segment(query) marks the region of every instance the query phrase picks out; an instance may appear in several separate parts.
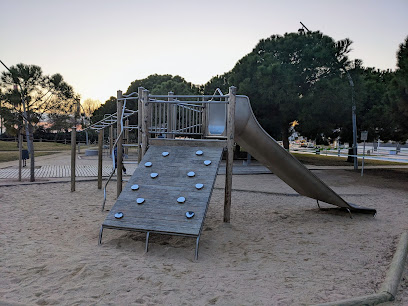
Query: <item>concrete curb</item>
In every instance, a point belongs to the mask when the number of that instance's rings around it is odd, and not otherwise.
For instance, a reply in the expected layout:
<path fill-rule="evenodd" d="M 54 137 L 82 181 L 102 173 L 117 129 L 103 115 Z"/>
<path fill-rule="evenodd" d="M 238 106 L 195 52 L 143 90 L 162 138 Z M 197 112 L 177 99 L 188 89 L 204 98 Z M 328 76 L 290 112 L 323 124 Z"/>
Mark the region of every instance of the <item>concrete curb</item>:
<path fill-rule="evenodd" d="M 401 278 L 403 273 L 408 252 L 408 232 L 404 232 L 401 236 L 395 253 L 389 269 L 386 275 L 386 277 L 380 289 L 379 293 L 366 296 L 362 296 L 344 300 L 339 301 L 320 304 L 314 306 L 332 306 L 336 305 L 343 306 L 368 305 L 375 305 L 394 300 L 396 296 Z"/>

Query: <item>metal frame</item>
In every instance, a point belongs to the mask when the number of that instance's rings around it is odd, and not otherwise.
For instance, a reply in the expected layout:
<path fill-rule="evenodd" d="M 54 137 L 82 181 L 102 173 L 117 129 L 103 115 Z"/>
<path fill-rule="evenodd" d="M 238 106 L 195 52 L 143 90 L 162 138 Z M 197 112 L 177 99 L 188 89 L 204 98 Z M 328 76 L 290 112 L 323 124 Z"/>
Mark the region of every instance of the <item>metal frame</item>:
<path fill-rule="evenodd" d="M 107 226 L 101 225 L 99 236 L 98 245 L 102 245 L 103 230 L 106 229 L 110 229 L 121 230 L 137 232 L 146 233 L 145 246 L 145 251 L 147 254 L 148 250 L 148 246 L 150 235 L 151 233 L 164 235 L 181 236 L 181 237 L 194 238 L 196 239 L 194 256 L 195 260 L 198 260 L 199 246 L 199 242 L 201 235 L 201 231 L 200 229 L 200 234 L 198 236 L 194 235 L 181 234 L 177 233 L 166 232 L 156 231 L 151 231 L 133 229 L 127 228 L 117 227 Z"/>

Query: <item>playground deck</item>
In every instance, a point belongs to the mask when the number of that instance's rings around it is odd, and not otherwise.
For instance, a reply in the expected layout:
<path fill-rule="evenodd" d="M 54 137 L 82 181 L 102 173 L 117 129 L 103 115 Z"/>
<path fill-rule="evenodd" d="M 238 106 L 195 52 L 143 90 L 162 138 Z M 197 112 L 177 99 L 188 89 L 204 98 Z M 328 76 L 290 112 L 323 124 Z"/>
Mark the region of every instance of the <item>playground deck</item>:
<path fill-rule="evenodd" d="M 197 247 L 216 177 L 223 149 L 222 147 L 191 146 L 187 145 L 181 146 L 166 146 L 152 145 L 146 153 L 140 165 L 135 171 L 102 224 L 100 241 L 104 228 L 165 234 L 188 236 L 197 238 Z M 186 216 L 186 212 L 194 212 L 194 216 L 189 220 Z M 123 217 L 119 219 L 114 216 L 119 212 L 123 213 Z M 177 203 L 180 197 L 185 197 L 185 203 Z M 145 199 L 141 205 L 136 202 L 139 198 Z M 132 190 L 132 185 L 139 185 L 138 190 Z M 152 173 L 158 173 L 157 178 L 151 178 Z M 202 189 L 197 189 L 196 184 L 203 184 Z M 186 174 L 194 171 L 194 176 L 190 177 Z M 211 165 L 205 165 L 204 161 L 211 161 Z M 144 166 L 148 162 L 152 163 L 151 167 Z M 196 155 L 196 151 L 202 151 L 202 155 Z M 168 156 L 162 156 L 162 152 L 168 152 Z M 147 234 L 146 247 L 147 251 L 148 236 Z"/>

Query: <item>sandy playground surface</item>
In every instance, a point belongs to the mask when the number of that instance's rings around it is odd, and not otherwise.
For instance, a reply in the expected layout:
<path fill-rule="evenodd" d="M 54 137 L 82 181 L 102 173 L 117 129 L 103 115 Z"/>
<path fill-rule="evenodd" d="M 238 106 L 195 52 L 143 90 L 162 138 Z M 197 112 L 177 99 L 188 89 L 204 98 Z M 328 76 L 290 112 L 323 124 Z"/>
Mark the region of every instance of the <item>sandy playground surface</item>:
<path fill-rule="evenodd" d="M 349 202 L 378 209 L 378 216 L 356 215 L 351 220 L 346 213 L 335 210 L 318 210 L 314 200 L 300 196 L 273 174 L 251 175 L 234 175 L 233 180 L 233 199 L 231 224 L 223 224 L 223 175 L 218 176 L 200 242 L 199 261 L 193 261 L 195 239 L 161 235 L 151 235 L 149 253 L 144 253 L 144 234 L 105 229 L 102 246 L 97 245 L 100 226 L 108 212 L 100 212 L 103 191 L 97 189 L 95 181 L 77 183 L 77 191 L 71 194 L 69 182 L 0 187 L 0 244 L 1 248 L 0 271 L 0 304 L 49 305 L 59 304 L 72 305 L 127 305 L 132 304 L 155 305 L 302 305 L 326 302 L 375 293 L 381 286 L 401 233 L 408 229 L 408 190 L 407 181 L 366 174 L 362 179 L 359 173 L 342 170 L 313 171 Z M 396 301 L 387 305 L 408 305 L 408 271 L 406 267 Z M 108 193 L 107 210 L 114 205 L 116 186 L 113 182 Z"/>

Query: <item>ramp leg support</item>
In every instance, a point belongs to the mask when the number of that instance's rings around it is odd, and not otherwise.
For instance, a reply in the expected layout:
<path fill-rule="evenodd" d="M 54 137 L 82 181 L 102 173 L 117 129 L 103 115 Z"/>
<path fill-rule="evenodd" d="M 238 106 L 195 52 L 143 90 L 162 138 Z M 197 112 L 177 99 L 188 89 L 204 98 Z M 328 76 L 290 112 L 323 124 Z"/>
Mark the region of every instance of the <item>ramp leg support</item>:
<path fill-rule="evenodd" d="M 148 251 L 148 244 L 150 232 L 147 232 L 146 235 L 145 252 L 147 253 Z"/>
<path fill-rule="evenodd" d="M 198 260 L 198 253 L 199 243 L 200 235 L 199 235 L 196 240 L 196 244 L 195 255 L 195 260 Z"/>
<path fill-rule="evenodd" d="M 98 245 L 100 245 L 102 241 L 103 227 L 102 225 L 101 227 L 99 235 L 99 238 Z"/>
<path fill-rule="evenodd" d="M 321 208 L 319 204 L 319 202 L 320 201 L 316 200 L 317 201 L 317 205 L 320 210 Z"/>
<path fill-rule="evenodd" d="M 346 208 L 346 209 L 348 212 L 351 219 L 353 219 L 351 212 L 349 208 Z"/>

